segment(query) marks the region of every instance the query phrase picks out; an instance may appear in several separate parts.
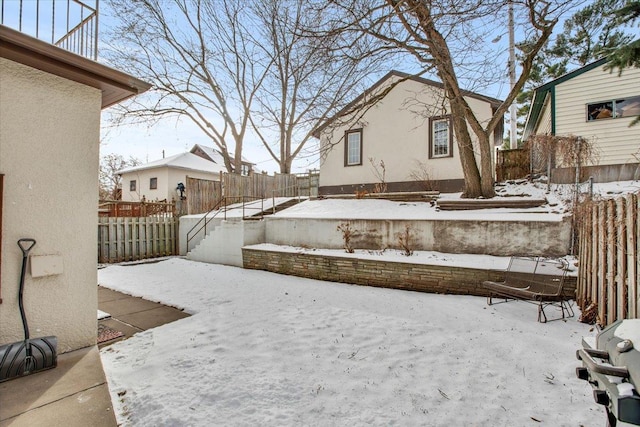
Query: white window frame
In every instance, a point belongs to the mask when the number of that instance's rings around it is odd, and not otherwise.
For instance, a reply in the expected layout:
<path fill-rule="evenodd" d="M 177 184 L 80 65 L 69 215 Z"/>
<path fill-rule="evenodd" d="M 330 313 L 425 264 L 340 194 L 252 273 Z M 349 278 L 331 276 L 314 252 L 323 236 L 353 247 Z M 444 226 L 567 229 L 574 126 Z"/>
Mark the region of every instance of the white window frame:
<path fill-rule="evenodd" d="M 433 159 L 438 158 L 442 158 L 453 157 L 453 149 L 452 126 L 451 117 L 448 115 L 446 116 L 431 117 L 429 121 L 429 158 Z M 443 139 L 443 132 L 441 129 L 436 135 L 436 127 L 442 124 L 446 124 L 445 134 Z M 443 146 L 446 150 L 442 150 Z M 444 141 L 446 144 L 442 145 Z"/>

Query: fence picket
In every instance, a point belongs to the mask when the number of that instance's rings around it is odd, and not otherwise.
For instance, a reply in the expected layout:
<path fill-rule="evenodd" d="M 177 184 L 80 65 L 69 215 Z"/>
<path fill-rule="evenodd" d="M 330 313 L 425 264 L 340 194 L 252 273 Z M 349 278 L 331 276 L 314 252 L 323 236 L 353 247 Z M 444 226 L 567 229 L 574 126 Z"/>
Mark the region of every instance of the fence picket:
<path fill-rule="evenodd" d="M 607 310 L 607 324 L 612 323 L 616 317 L 616 303 L 617 299 L 616 294 L 615 280 L 616 266 L 614 257 L 616 248 L 615 247 L 615 228 L 614 224 L 615 214 L 615 205 L 613 200 L 606 200 L 606 226 L 607 230 L 606 247 L 606 264 Z"/>
<path fill-rule="evenodd" d="M 624 198 L 617 198 L 615 202 L 616 215 L 615 219 L 616 233 L 615 253 L 616 265 L 616 271 L 615 284 L 617 291 L 616 312 L 618 313 L 617 318 L 625 318 L 627 314 L 627 298 L 626 267 L 626 258 L 625 254 L 626 238 L 625 220 L 626 216 Z"/>
<path fill-rule="evenodd" d="M 178 219 L 173 217 L 104 217 L 99 219 L 98 226 L 98 262 L 103 263 L 130 261 L 177 254 L 177 235 Z"/>
<path fill-rule="evenodd" d="M 640 250 L 639 242 L 640 226 L 638 215 L 640 208 L 640 198 L 638 192 L 602 202 L 587 201 L 581 208 L 578 281 L 576 300 L 581 309 L 585 309 L 589 303 L 597 303 L 597 320 L 604 327 L 617 320 L 625 318 L 638 318 L 640 314 L 640 282 L 639 278 L 640 264 L 638 257 Z"/>
<path fill-rule="evenodd" d="M 605 225 L 606 217 L 605 204 L 601 202 L 597 205 L 598 213 L 598 245 L 600 249 L 598 253 L 598 261 L 597 265 L 598 269 L 598 305 L 599 311 L 598 316 L 602 324 L 606 324 L 606 311 L 607 307 L 606 302 L 607 300 L 606 278 L 605 274 L 606 270 L 606 251 L 604 250 L 606 247 L 606 229 Z"/>
<path fill-rule="evenodd" d="M 626 200 L 627 217 L 626 215 L 627 241 L 626 245 L 627 251 L 627 264 L 628 268 L 627 272 L 628 288 L 628 314 L 630 318 L 638 318 L 640 314 L 639 312 L 640 300 L 640 258 L 640 221 L 638 221 L 638 213 L 640 213 L 640 197 L 636 194 L 629 194 Z"/>

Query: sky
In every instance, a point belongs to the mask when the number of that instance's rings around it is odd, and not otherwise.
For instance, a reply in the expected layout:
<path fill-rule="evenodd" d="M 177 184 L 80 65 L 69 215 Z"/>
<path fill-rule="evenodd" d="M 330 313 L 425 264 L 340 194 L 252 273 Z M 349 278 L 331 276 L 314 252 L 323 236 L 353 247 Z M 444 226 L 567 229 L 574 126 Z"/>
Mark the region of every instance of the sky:
<path fill-rule="evenodd" d="M 125 125 L 115 128 L 111 124 L 109 117 L 110 110 L 106 110 L 103 114 L 101 138 L 101 156 L 112 153 L 120 154 L 127 158 L 131 156 L 146 162 L 157 160 L 162 158 L 187 151 L 196 143 L 204 145 L 213 146 L 212 142 L 188 119 L 166 119 L 157 124 L 149 127 L 145 125 Z M 498 58 L 502 57 L 504 65 L 496 67 L 505 69 L 503 79 L 490 87 L 482 90 L 481 93 L 500 99 L 506 96 L 509 88 L 507 72 L 507 48 L 508 38 L 506 34 L 507 16 L 503 26 L 496 26 L 496 34 L 503 35 L 495 44 L 495 49 L 501 52 Z M 249 135 L 245 141 L 243 149 L 243 156 L 256 164 L 255 169 L 261 171 L 273 172 L 278 170 L 278 166 L 255 136 Z M 299 158 L 294 163 L 292 172 L 300 172 L 319 167 L 319 156 L 314 153 L 315 138 L 309 143 L 307 148 Z M 100 7 L 101 25 L 101 34 L 105 34 L 115 22 L 110 10 L 108 1 L 102 1 Z M 407 68 L 399 71 L 415 72 L 415 65 L 407 64 Z M 516 34 L 516 41 L 523 38 L 523 34 Z M 557 25 L 557 31 L 561 30 L 561 24 Z M 584 2 L 575 2 L 579 4 Z"/>

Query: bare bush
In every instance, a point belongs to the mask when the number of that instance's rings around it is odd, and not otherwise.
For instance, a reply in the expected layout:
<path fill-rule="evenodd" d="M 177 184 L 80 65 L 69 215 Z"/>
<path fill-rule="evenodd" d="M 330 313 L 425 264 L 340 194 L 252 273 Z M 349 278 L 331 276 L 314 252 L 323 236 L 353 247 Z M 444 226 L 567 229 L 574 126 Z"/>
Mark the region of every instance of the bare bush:
<path fill-rule="evenodd" d="M 437 191 L 437 185 L 432 174 L 432 171 L 426 163 L 421 161 L 415 160 L 415 167 L 410 173 L 410 178 L 415 181 L 419 183 L 423 190 L 424 191 Z"/>
<path fill-rule="evenodd" d="M 351 224 L 348 222 L 344 222 L 337 226 L 337 231 L 341 231 L 345 250 L 348 253 L 355 253 L 351 243 L 351 239 L 357 231 L 357 230 L 351 228 Z"/>
<path fill-rule="evenodd" d="M 376 162 L 375 158 L 371 157 L 370 156 L 369 161 L 373 168 L 373 172 L 378 181 L 374 185 L 373 193 L 387 193 L 386 172 L 386 168 L 385 164 L 383 160 Z"/>
<path fill-rule="evenodd" d="M 403 255 L 408 256 L 413 255 L 415 242 L 415 235 L 414 230 L 411 226 L 407 224 L 403 232 L 397 233 L 397 239 L 399 247 L 403 250 Z"/>

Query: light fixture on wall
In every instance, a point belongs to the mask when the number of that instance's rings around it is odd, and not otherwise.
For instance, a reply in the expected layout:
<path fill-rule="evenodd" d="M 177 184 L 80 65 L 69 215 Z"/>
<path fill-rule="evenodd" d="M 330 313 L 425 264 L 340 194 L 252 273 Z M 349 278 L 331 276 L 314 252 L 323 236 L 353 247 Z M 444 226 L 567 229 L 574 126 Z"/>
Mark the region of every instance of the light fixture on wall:
<path fill-rule="evenodd" d="M 181 182 L 179 182 L 176 188 L 180 195 L 180 200 L 185 200 L 186 198 L 185 194 L 184 196 L 185 191 L 185 187 L 183 183 Z"/>

